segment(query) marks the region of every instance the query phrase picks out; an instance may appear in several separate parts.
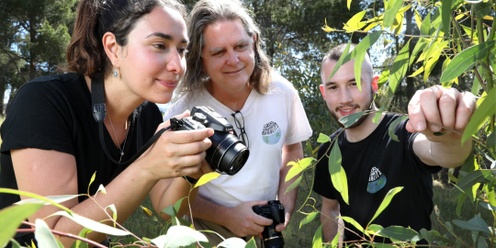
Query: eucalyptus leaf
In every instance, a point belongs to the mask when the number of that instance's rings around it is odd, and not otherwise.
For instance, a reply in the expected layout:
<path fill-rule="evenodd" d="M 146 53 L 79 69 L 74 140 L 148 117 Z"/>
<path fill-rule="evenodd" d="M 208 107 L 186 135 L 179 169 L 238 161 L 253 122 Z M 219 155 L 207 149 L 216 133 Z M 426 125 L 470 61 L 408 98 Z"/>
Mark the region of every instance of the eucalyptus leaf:
<path fill-rule="evenodd" d="M 117 236 L 125 236 L 130 234 L 128 231 L 120 229 L 115 228 L 111 226 L 107 225 L 101 223 L 75 213 L 70 214 L 64 211 L 59 211 L 55 213 L 50 216 L 62 216 L 68 218 L 84 227 L 85 227 L 92 230 L 96 232 L 99 232 L 105 234 Z"/>
<path fill-rule="evenodd" d="M 380 235 L 384 237 L 390 238 L 391 240 L 402 241 L 415 241 L 415 242 L 419 240 L 419 233 L 411 228 L 399 226 L 389 226 L 380 231 Z"/>
<path fill-rule="evenodd" d="M 248 243 L 246 241 L 240 238 L 236 237 L 232 237 L 222 241 L 222 242 L 218 244 L 218 247 L 233 248 L 242 247 L 246 247 L 244 246 Z"/>
<path fill-rule="evenodd" d="M 451 62 L 448 66 L 443 72 L 440 79 L 440 82 L 444 82 L 452 80 L 460 75 L 470 68 L 474 66 L 474 64 L 483 58 L 485 58 L 495 46 L 496 41 L 492 40 L 490 41 L 484 42 L 464 50 L 455 56 Z"/>
<path fill-rule="evenodd" d="M 402 191 L 403 187 L 401 186 L 397 186 L 397 187 L 390 189 L 384 198 L 376 212 L 368 224 L 373 223 L 373 222 L 384 210 L 390 203 L 394 196 L 398 193 Z"/>
<path fill-rule="evenodd" d="M 55 238 L 50 229 L 46 223 L 46 222 L 40 219 L 36 219 L 35 222 L 35 238 L 37 242 L 38 247 L 62 247 Z"/>
<path fill-rule="evenodd" d="M 453 220 L 453 224 L 463 229 L 469 230 L 473 232 L 478 231 L 482 232 L 486 234 L 490 234 L 490 230 L 488 224 L 481 217 L 479 212 L 477 215 L 476 215 L 471 219 L 467 221 L 459 220 Z"/>
<path fill-rule="evenodd" d="M 317 142 L 323 144 L 321 143 L 325 143 L 331 141 L 330 137 L 329 136 L 322 133 L 321 134 L 320 132 L 318 137 Z"/>
<path fill-rule="evenodd" d="M 323 246 L 322 229 L 322 225 L 323 224 L 319 225 L 314 234 L 312 241 L 312 248 L 322 248 Z"/>
<path fill-rule="evenodd" d="M 396 18 L 396 14 L 398 13 L 402 6 L 403 2 L 403 0 L 388 0 L 387 3 L 386 10 L 384 15 L 383 26 L 387 28 L 391 27 L 391 26 Z"/>
<path fill-rule="evenodd" d="M 331 182 L 338 192 L 340 192 L 341 196 L 346 204 L 349 204 L 347 177 L 344 169 L 341 164 L 342 159 L 340 149 L 338 144 L 334 143 L 331 150 L 330 156 L 328 162 L 328 167 L 331 178 Z"/>
<path fill-rule="evenodd" d="M 187 246 L 197 242 L 209 242 L 205 235 L 198 231 L 188 227 L 179 225 L 175 225 L 170 227 L 165 235 L 162 235 L 151 240 L 151 242 L 161 248 L 166 248 L 171 247 L 169 248 L 182 247 Z"/>
<path fill-rule="evenodd" d="M 0 247 L 4 247 L 10 239 L 10 238 L 14 237 L 18 227 L 20 226 L 22 222 L 41 208 L 44 204 L 36 203 L 32 203 L 28 204 L 18 205 L 13 205 L 0 210 L 0 225 L 1 229 L 0 234 Z"/>
<path fill-rule="evenodd" d="M 490 116 L 494 116 L 496 113 L 496 87 L 493 87 L 487 94 L 485 97 L 480 100 L 481 102 L 470 119 L 468 124 L 463 133 L 461 141 L 462 143 L 468 140 L 473 134 L 477 133 L 484 124 L 484 123 Z"/>
<path fill-rule="evenodd" d="M 194 185 L 194 189 L 195 188 L 199 187 L 205 184 L 214 179 L 218 178 L 221 175 L 217 172 L 210 172 L 201 176 L 197 183 Z"/>
<path fill-rule="evenodd" d="M 357 122 L 362 116 L 366 114 L 365 110 L 361 112 L 359 112 L 344 116 L 339 119 L 339 122 L 345 127 L 343 128 L 348 128 Z"/>
<path fill-rule="evenodd" d="M 302 226 L 303 226 L 311 222 L 318 216 L 319 212 L 315 211 L 314 211 L 310 213 L 305 216 L 305 218 L 303 218 L 300 222 L 299 227 L 301 230 Z"/>

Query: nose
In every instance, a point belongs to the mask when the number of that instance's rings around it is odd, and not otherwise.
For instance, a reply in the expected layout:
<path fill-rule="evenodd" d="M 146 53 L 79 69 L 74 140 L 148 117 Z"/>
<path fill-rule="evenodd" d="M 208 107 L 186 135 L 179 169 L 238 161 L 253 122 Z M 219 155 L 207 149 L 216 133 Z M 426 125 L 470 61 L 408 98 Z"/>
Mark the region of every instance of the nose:
<path fill-rule="evenodd" d="M 232 65 L 234 65 L 238 63 L 239 61 L 239 57 L 237 52 L 235 51 L 231 51 L 228 53 L 227 64 Z"/>
<path fill-rule="evenodd" d="M 348 103 L 352 101 L 352 98 L 350 90 L 346 87 L 347 88 L 343 88 L 340 92 L 340 101 L 343 105 L 343 103 Z"/>
<path fill-rule="evenodd" d="M 185 69 L 184 56 L 182 56 L 176 51 L 171 53 L 170 54 L 167 64 L 167 70 L 172 72 L 176 74 L 182 75 L 184 73 Z"/>

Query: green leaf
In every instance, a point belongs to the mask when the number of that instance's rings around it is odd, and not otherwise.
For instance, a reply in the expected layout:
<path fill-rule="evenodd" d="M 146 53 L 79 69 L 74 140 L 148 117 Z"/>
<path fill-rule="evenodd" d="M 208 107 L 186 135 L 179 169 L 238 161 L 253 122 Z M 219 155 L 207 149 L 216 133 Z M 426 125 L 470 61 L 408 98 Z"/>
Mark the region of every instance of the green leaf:
<path fill-rule="evenodd" d="M 78 248 L 88 248 L 89 246 L 90 245 L 86 242 L 81 241 L 83 240 L 77 239 L 76 239 L 74 243 L 73 247 Z M 78 236 L 81 237 L 86 238 L 89 233 L 91 233 L 91 230 L 87 228 L 83 228 L 79 233 Z"/>
<path fill-rule="evenodd" d="M 316 230 L 313 237 L 312 242 L 312 248 L 321 248 L 323 247 L 322 232 L 322 223 Z"/>
<path fill-rule="evenodd" d="M 107 225 L 101 223 L 85 217 L 74 213 L 70 214 L 64 211 L 59 211 L 49 216 L 62 216 L 68 218 L 84 227 L 85 227 L 92 230 L 96 232 L 99 232 L 105 234 L 117 236 L 125 236 L 130 234 L 128 231 L 115 228 L 111 226 Z"/>
<path fill-rule="evenodd" d="M 90 187 L 95 180 L 96 178 L 96 173 L 97 172 L 93 173 L 89 183 L 88 185 L 87 192 L 90 196 Z"/>
<path fill-rule="evenodd" d="M 360 41 L 347 57 L 351 56 L 350 60 L 354 58 L 354 68 L 355 80 L 359 89 L 361 90 L 361 81 L 362 65 L 368 50 L 377 41 L 381 34 L 380 32 L 372 32 Z"/>
<path fill-rule="evenodd" d="M 365 230 L 364 229 L 357 221 L 350 217 L 346 216 L 342 216 L 341 218 L 346 222 L 352 225 L 359 231 L 363 233 L 365 233 Z"/>
<path fill-rule="evenodd" d="M 384 237 L 390 238 L 391 240 L 402 241 L 418 241 L 419 239 L 419 233 L 414 230 L 410 228 L 399 226 L 389 226 L 380 231 L 380 235 Z"/>
<path fill-rule="evenodd" d="M 468 221 L 458 220 L 453 220 L 453 224 L 463 229 L 465 229 L 473 232 L 474 231 L 478 231 L 482 232 L 486 234 L 490 234 L 490 231 L 487 223 L 481 218 L 480 213 L 478 213 L 478 214 Z"/>
<path fill-rule="evenodd" d="M 348 128 L 357 122 L 361 117 L 367 113 L 366 111 L 362 111 L 360 112 L 354 113 L 340 118 L 339 121 L 344 127 L 344 128 Z"/>
<path fill-rule="evenodd" d="M 392 66 L 389 79 L 389 88 L 391 89 L 392 93 L 395 93 L 399 84 L 401 83 L 401 81 L 405 76 L 408 70 L 409 64 L 409 52 L 410 40 L 408 40 L 408 41 L 403 47 L 398 54 L 395 59 Z"/>
<path fill-rule="evenodd" d="M 40 219 L 36 219 L 35 224 L 35 236 L 37 243 L 38 247 L 64 247 L 58 243 L 51 231 L 46 222 Z"/>
<path fill-rule="evenodd" d="M 1 229 L 0 234 L 0 247 L 4 247 L 7 243 L 15 234 L 17 229 L 25 219 L 32 215 L 42 207 L 43 207 L 43 204 L 36 204 L 32 203 L 30 204 L 16 205 L 10 206 L 0 210 L 0 225 Z"/>
<path fill-rule="evenodd" d="M 484 124 L 485 121 L 491 116 L 496 115 L 496 87 L 493 87 L 488 93 L 485 97 L 480 100 L 481 102 L 472 116 L 463 133 L 461 141 L 463 143 L 469 139 L 470 137 L 478 132 Z"/>
<path fill-rule="evenodd" d="M 170 227 L 165 235 L 162 235 L 150 241 L 159 247 L 182 247 L 187 246 L 196 242 L 209 242 L 205 235 L 198 231 L 188 227 L 179 225 L 175 225 Z"/>
<path fill-rule="evenodd" d="M 348 190 L 347 177 L 344 169 L 341 164 L 342 159 L 340 149 L 338 144 L 334 142 L 332 148 L 328 162 L 329 170 L 331 177 L 331 182 L 338 192 L 340 192 L 344 202 L 347 204 L 349 204 Z"/>
<path fill-rule="evenodd" d="M 293 182 L 289 185 L 285 191 L 285 193 L 287 193 L 291 191 L 299 186 L 303 178 L 302 174 L 301 176 L 300 176 Z"/>
<path fill-rule="evenodd" d="M 303 218 L 300 222 L 299 227 L 301 230 L 302 226 L 303 226 L 311 222 L 318 216 L 319 212 L 315 211 L 313 212 L 312 212 L 305 216 L 305 218 Z"/>
<path fill-rule="evenodd" d="M 481 169 L 469 173 L 463 176 L 464 177 L 459 177 L 459 179 L 456 185 L 464 192 L 469 192 L 472 190 L 472 186 L 477 183 L 490 183 L 492 179 L 493 180 L 495 176 L 491 170 L 485 170 Z"/>
<path fill-rule="evenodd" d="M 390 203 L 393 197 L 403 189 L 402 185 L 389 190 L 376 212 L 373 217 L 370 221 L 369 224 L 373 222 L 383 211 Z"/>
<path fill-rule="evenodd" d="M 398 136 L 394 132 L 399 124 L 404 120 L 408 118 L 409 117 L 403 116 L 400 117 L 394 120 L 391 124 L 388 129 L 388 134 L 393 141 L 399 142 L 399 140 Z"/>
<path fill-rule="evenodd" d="M 464 50 L 454 57 L 442 74 L 439 82 L 444 82 L 452 80 L 460 75 L 470 68 L 474 66 L 475 63 L 484 58 L 489 54 L 491 50 L 495 45 L 496 41 L 493 40 L 486 42 L 475 45 L 469 48 Z"/>
<path fill-rule="evenodd" d="M 255 237 L 251 237 L 248 242 L 245 246 L 244 248 L 257 248 L 256 242 L 254 238 Z"/>
<path fill-rule="evenodd" d="M 428 49 L 428 53 L 427 51 L 428 56 L 424 62 L 424 81 L 428 81 L 429 77 L 435 66 L 439 60 L 440 57 L 445 48 L 447 48 L 449 41 L 440 40 L 436 39 L 436 41 L 432 43 Z"/>
<path fill-rule="evenodd" d="M 383 26 L 387 28 L 391 27 L 391 26 L 396 18 L 397 13 L 398 13 L 401 8 L 403 4 L 403 0 L 389 0 L 387 4 L 385 13 L 384 14 Z"/>
<path fill-rule="evenodd" d="M 307 157 L 297 161 L 291 161 L 286 165 L 291 167 L 286 175 L 285 180 L 286 182 L 298 175 L 310 166 L 315 160 L 313 157 Z"/>
<path fill-rule="evenodd" d="M 44 202 L 46 206 L 47 205 L 52 205 L 61 209 L 68 212 L 73 212 L 68 208 L 51 199 L 52 198 L 56 199 L 54 200 L 59 200 L 71 197 L 75 197 L 75 195 L 65 196 L 48 196 L 46 197 L 38 195 L 33 193 L 17 190 L 6 188 L 0 188 L 0 193 L 16 194 L 21 196 L 25 196 L 25 197 L 38 199 L 40 201 L 34 200 L 22 200 L 16 203 L 17 204 L 25 204 L 27 201 L 29 205 L 30 204 L 34 202 Z"/>
<path fill-rule="evenodd" d="M 451 12 L 452 0 L 444 0 L 442 1 L 441 2 L 441 11 L 442 19 L 443 31 L 445 35 L 445 37 L 449 37 L 451 24 Z"/>
<path fill-rule="evenodd" d="M 363 58 L 358 58 L 363 61 L 364 57 L 370 47 L 377 41 L 381 34 L 381 32 L 377 31 L 369 34 L 361 40 L 351 52 L 349 51 L 350 49 L 351 40 L 345 48 L 342 54 L 347 56 L 341 56 L 338 61 L 337 61 L 333 70 L 329 76 L 331 79 L 338 69 L 344 64 L 360 56 Z M 355 75 L 361 75 L 361 69 L 357 72 L 356 70 L 357 68 L 355 65 Z M 359 87 L 360 87 L 360 76 L 357 77 L 359 78 L 355 78 Z"/>
<path fill-rule="evenodd" d="M 329 136 L 322 133 L 321 134 L 320 132 L 318 137 L 317 142 L 323 144 L 321 143 L 325 143 L 331 141 L 330 137 Z"/>

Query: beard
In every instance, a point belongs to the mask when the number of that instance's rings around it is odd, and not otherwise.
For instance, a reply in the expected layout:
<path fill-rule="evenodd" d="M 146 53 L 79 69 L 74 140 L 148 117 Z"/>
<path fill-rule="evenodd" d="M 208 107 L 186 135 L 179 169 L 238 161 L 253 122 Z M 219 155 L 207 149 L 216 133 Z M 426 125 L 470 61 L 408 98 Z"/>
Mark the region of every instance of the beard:
<path fill-rule="evenodd" d="M 364 110 L 366 113 L 361 116 L 357 121 L 347 128 L 345 129 L 352 129 L 360 126 L 368 117 L 371 112 L 372 112 L 374 106 L 373 99 L 373 98 L 372 96 L 368 104 L 368 108 Z M 336 113 L 338 111 L 330 111 L 331 116 L 337 121 L 340 127 L 345 128 L 345 126 L 340 122 L 338 117 Z M 372 95 L 373 96 L 373 92 Z"/>

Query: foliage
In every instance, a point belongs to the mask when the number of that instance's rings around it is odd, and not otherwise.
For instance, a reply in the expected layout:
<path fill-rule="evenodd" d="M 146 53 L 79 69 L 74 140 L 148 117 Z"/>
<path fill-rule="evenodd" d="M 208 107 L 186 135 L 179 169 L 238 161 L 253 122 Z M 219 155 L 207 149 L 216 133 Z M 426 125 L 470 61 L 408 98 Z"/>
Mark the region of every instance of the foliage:
<path fill-rule="evenodd" d="M 495 135 L 496 103 L 495 76 L 496 60 L 495 35 L 496 23 L 494 19 L 496 4 L 495 0 L 477 1 L 452 0 L 439 2 L 431 1 L 413 1 L 385 0 L 383 12 L 378 12 L 374 9 L 365 10 L 356 14 L 346 22 L 343 30 L 324 25 L 323 30 L 330 32 L 342 32 L 353 36 L 357 34 L 367 34 L 350 55 L 337 61 L 337 66 L 351 60 L 360 61 L 367 52 L 382 41 L 384 46 L 395 46 L 397 53 L 392 59 L 386 60 L 380 79 L 384 99 L 392 99 L 397 90 L 410 78 L 417 78 L 418 87 L 429 87 L 428 81 L 437 80 L 433 75 L 438 65 L 443 69 L 438 82 L 447 87 L 456 86 L 463 88 L 461 82 L 467 79 L 473 82 L 471 86 L 472 93 L 479 96 L 478 107 L 462 136 L 462 141 L 472 139 L 475 145 L 474 154 L 461 168 L 458 177 L 450 175 L 457 190 L 457 212 L 460 216 L 461 207 L 466 201 L 479 205 L 479 212 L 469 219 L 454 219 L 444 223 L 445 230 L 423 230 L 419 232 L 403 227 L 381 227 L 373 224 L 372 219 L 367 227 L 356 226 L 368 236 L 364 243 L 380 246 L 373 243 L 374 235 L 390 238 L 398 246 L 412 246 L 420 238 L 427 240 L 430 245 L 457 247 L 474 246 L 483 247 L 494 246 L 496 242 L 496 196 L 495 192 L 496 178 L 496 148 Z M 333 185 L 339 185 L 343 199 L 348 194 L 342 181 L 346 172 L 339 168 L 340 151 L 331 151 L 329 163 Z M 293 165 L 291 175 L 297 176 L 313 167 L 318 158 L 309 163 L 307 158 Z M 419 32 L 415 34 L 405 32 L 406 16 L 413 16 Z M 302 212 L 309 217 L 300 222 L 301 227 L 311 222 L 319 213 L 315 206 L 312 212 Z M 460 238 L 454 226 L 471 233 L 470 240 Z M 322 235 L 318 229 L 314 237 L 314 247 L 320 247 Z M 388 195 L 376 214 L 380 214 L 381 208 L 386 207 L 396 191 Z M 355 64 L 355 71 L 361 71 L 361 62 Z M 353 219 L 345 218 L 349 223 L 356 224 Z M 366 12 L 374 12 L 368 18 Z M 384 106 L 391 106 L 390 101 Z M 352 117 L 352 122 L 358 118 Z M 481 218 L 487 215 L 491 218 Z"/>
<path fill-rule="evenodd" d="M 0 224 L 4 228 L 0 234 L 0 246 L 4 247 L 9 241 L 16 242 L 11 239 L 18 230 L 21 223 L 27 224 L 33 228 L 25 231 L 33 231 L 38 247 L 63 247 L 53 235 L 67 236 L 76 240 L 74 247 L 87 247 L 91 245 L 95 247 L 106 247 L 85 237 L 89 232 L 97 232 L 116 237 L 132 235 L 135 239 L 132 244 L 142 247 L 196 247 L 198 243 L 205 247 L 212 247 L 208 244 L 208 240 L 203 233 L 193 228 L 192 223 L 178 218 L 177 214 L 184 198 L 179 200 L 175 205 L 168 207 L 162 211 L 171 216 L 172 220 L 164 235 L 160 235 L 152 239 L 138 237 L 117 222 L 117 213 L 113 205 L 104 207 L 100 206 L 103 209 L 110 209 L 113 214 L 111 216 L 107 211 L 108 219 L 100 222 L 81 216 L 59 203 L 78 197 L 81 195 L 46 196 L 46 197 L 27 192 L 4 188 L 0 188 L 0 193 L 15 194 L 29 198 L 19 201 L 14 205 L 0 210 Z M 52 205 L 62 210 L 47 217 L 50 218 L 61 216 L 68 218 L 85 228 L 77 235 L 65 233 L 50 229 L 44 219 L 36 219 L 34 223 L 30 223 L 25 220 L 45 205 Z M 219 247 L 246 247 L 251 248 L 256 247 L 253 239 L 247 242 L 239 238 L 228 238 L 219 244 Z M 204 174 L 197 183 L 191 186 L 190 195 L 192 190 L 205 184 L 221 175 L 215 172 Z M 92 200 L 98 194 L 106 194 L 105 188 L 101 184 L 95 196 L 85 195 Z M 152 216 L 152 212 L 146 208 L 142 209 L 147 215 Z M 109 220 L 114 225 L 112 226 L 101 223 Z M 114 243 L 113 247 L 123 246 L 128 244 Z M 94 181 L 94 175 L 90 183 Z M 206 232 L 212 232 L 207 229 Z"/>
<path fill-rule="evenodd" d="M 325 112 L 326 107 L 318 92 L 320 58 L 329 45 L 349 41 L 356 42 L 380 33 L 380 38 L 370 43 L 362 43 L 364 52 L 377 45 L 386 59 L 382 67 L 380 105 L 387 106 L 389 110 L 400 109 L 405 106 L 404 101 L 410 97 L 414 89 L 437 83 L 469 90 L 480 96 L 478 104 L 479 108 L 465 134 L 466 138 L 472 138 L 476 144 L 476 152 L 470 162 L 463 166 L 458 178 L 452 175 L 451 179 L 457 183 L 449 198 L 458 199 L 458 207 L 453 209 L 463 216 L 462 205 L 478 209 L 482 217 L 472 216 L 444 221 L 439 215 L 441 229 L 434 229 L 432 233 L 425 231 L 420 234 L 438 244 L 457 246 L 465 242 L 494 244 L 494 225 L 495 207 L 494 180 L 496 135 L 494 131 L 495 111 L 494 69 L 495 65 L 494 36 L 494 0 L 475 3 L 461 0 L 433 1 L 408 1 L 388 0 L 382 1 L 318 0 L 311 3 L 303 0 L 242 0 L 253 12 L 262 29 L 266 49 L 273 62 L 274 67 L 292 82 L 299 91 L 312 127 L 316 130 L 315 135 L 306 145 L 305 152 L 309 157 L 291 164 L 294 175 L 300 178 L 290 188 L 299 187 L 299 202 L 303 202 L 290 223 L 290 229 L 296 221 L 296 230 L 288 230 L 284 235 L 301 247 L 309 247 L 301 229 L 317 230 L 313 238 L 313 247 L 321 247 L 322 239 L 318 225 L 318 200 L 311 196 L 312 181 L 311 170 L 316 160 L 310 156 L 316 152 L 315 145 L 324 142 L 327 136 L 320 133 L 329 133 L 337 127 Z M 0 41 L 2 49 L 0 53 L 0 93 L 9 87 L 15 89 L 34 75 L 40 75 L 54 71 L 57 59 L 63 58 L 63 49 L 60 49 L 73 19 L 75 0 L 58 1 L 54 0 L 1 0 L 0 5 Z M 25 27 L 29 27 L 36 37 L 46 35 L 38 47 L 34 71 L 30 73 L 31 58 L 27 52 L 35 46 Z M 156 223 L 161 230 L 155 234 L 164 234 L 171 226 L 163 226 L 157 219 Z M 151 243 L 149 239 L 133 237 L 142 245 Z M 469 233 L 466 239 L 457 238 L 464 231 Z M 190 8 L 195 0 L 184 0 Z M 0 220 L 12 220 L 3 218 L 4 214 L 2 209 Z M 150 211 L 145 208 L 140 213 Z M 489 235 L 484 227 L 488 227 Z M 2 229 L 0 241 L 4 233 Z"/>
<path fill-rule="evenodd" d="M 0 23 L 2 27 L 2 31 L 0 31 L 0 41 L 2 49 L 0 51 L 0 90 L 3 94 L 7 89 L 13 94 L 18 87 L 29 80 L 37 76 L 51 74 L 57 71 L 59 65 L 65 62 L 65 49 L 69 41 L 70 37 L 69 31 L 72 27 L 74 16 L 74 10 L 77 0 L 26 0 L 22 1 L 14 0 L 4 0 L 0 2 Z M 3 100 L 0 103 L 3 107 Z"/>

